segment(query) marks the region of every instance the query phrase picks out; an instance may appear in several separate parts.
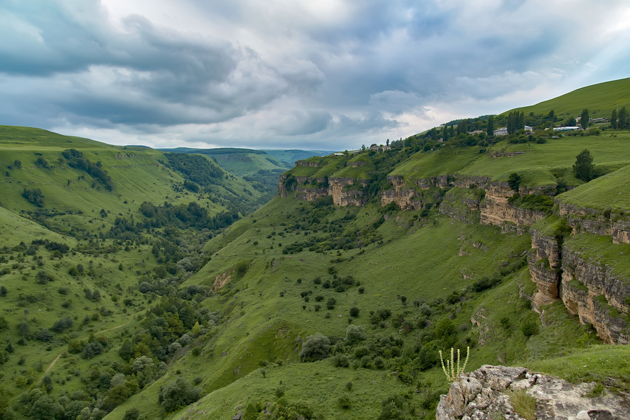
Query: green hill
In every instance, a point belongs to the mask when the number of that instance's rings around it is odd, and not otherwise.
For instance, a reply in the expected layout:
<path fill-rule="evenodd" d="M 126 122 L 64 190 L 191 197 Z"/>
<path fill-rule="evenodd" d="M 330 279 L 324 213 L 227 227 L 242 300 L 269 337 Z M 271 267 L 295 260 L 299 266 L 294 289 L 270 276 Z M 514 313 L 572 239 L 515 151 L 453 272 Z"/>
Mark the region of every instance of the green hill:
<path fill-rule="evenodd" d="M 581 88 L 555 98 L 533 105 L 514 109 L 525 113 L 546 114 L 553 110 L 557 115 L 578 117 L 584 108 L 588 108 L 592 117 L 598 117 L 609 118 L 613 110 L 625 106 L 630 106 L 630 78 L 601 83 Z"/>
<path fill-rule="evenodd" d="M 232 173 L 242 177 L 261 193 L 264 194 L 265 199 L 270 199 L 275 195 L 278 179 L 281 174 L 293 167 L 296 161 L 314 156 L 327 154 L 330 152 L 297 150 L 261 150 L 238 148 L 221 148 L 207 149 L 181 148 L 171 149 L 161 149 L 165 151 L 199 154 L 209 156 L 223 168 Z"/>

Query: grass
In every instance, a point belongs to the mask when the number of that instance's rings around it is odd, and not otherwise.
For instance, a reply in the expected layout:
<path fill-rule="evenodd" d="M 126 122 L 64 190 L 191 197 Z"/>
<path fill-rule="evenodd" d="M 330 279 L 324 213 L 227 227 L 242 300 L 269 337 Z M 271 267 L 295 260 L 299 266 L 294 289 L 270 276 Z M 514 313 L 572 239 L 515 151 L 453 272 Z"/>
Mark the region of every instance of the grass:
<path fill-rule="evenodd" d="M 600 210 L 626 211 L 630 210 L 630 196 L 625 189 L 630 178 L 630 165 L 629 165 L 594 180 L 562 194 L 557 199 L 575 205 Z"/>
<path fill-rule="evenodd" d="M 624 282 L 630 283 L 630 244 L 613 244 L 608 236 L 600 236 L 583 233 L 571 237 L 565 241 L 565 246 L 581 255 L 588 260 L 595 261 L 596 263 L 603 264 L 611 268 L 616 275 Z"/>
<path fill-rule="evenodd" d="M 534 187 L 557 184 L 559 174 L 568 185 L 576 185 L 582 183 L 573 177 L 570 169 L 575 161 L 576 155 L 585 149 L 589 149 L 594 156 L 595 164 L 614 168 L 630 164 L 630 132 L 623 131 L 612 135 L 564 137 L 550 140 L 544 144 L 529 143 L 523 144 L 512 144 L 502 141 L 490 147 L 486 153 L 479 153 L 479 148 L 475 147 L 462 148 L 448 147 L 432 152 L 421 152 L 415 154 L 394 169 L 390 174 L 412 179 L 419 179 L 442 175 L 484 176 L 496 181 L 506 181 L 511 173 L 516 172 L 521 175 L 523 185 Z M 500 157 L 492 157 L 492 152 L 523 152 L 516 155 Z"/>
<path fill-rule="evenodd" d="M 511 404 L 515 411 L 518 415 L 526 420 L 536 420 L 536 399 L 528 394 L 525 390 L 517 390 L 508 392 L 508 396 Z"/>
<path fill-rule="evenodd" d="M 574 383 L 587 382 L 595 382 L 625 393 L 630 392 L 630 347 L 621 345 L 594 345 L 585 349 L 577 350 L 567 348 L 566 355 L 528 362 L 525 366 L 533 370 L 560 377 Z"/>
<path fill-rule="evenodd" d="M 630 78 L 617 80 L 601 83 L 581 88 L 555 98 L 530 106 L 514 109 L 528 114 L 532 112 L 536 114 L 548 114 L 551 110 L 555 111 L 556 115 L 578 117 L 584 108 L 588 108 L 592 117 L 602 117 L 609 118 L 613 109 L 625 106 L 630 106 Z"/>

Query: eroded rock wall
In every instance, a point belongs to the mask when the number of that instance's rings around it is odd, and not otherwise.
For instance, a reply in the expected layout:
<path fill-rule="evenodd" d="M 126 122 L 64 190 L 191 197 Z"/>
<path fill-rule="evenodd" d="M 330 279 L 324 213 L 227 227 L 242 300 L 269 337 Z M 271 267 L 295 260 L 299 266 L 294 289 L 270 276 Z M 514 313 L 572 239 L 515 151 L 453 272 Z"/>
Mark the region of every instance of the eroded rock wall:
<path fill-rule="evenodd" d="M 625 278 L 615 273 L 612 268 L 596 261 L 586 258 L 578 252 L 567 247 L 563 247 L 562 258 L 561 299 L 569 311 L 578 316 L 581 322 L 593 325 L 599 337 L 607 343 L 630 344 L 630 325 L 629 321 L 630 307 L 630 278 Z"/>
<path fill-rule="evenodd" d="M 558 201 L 558 212 L 560 216 L 565 217 L 569 225 L 575 233 L 585 232 L 597 235 L 611 236 L 613 243 L 625 243 L 630 244 L 630 215 L 623 212 L 604 211 L 573 205 L 562 201 Z"/>

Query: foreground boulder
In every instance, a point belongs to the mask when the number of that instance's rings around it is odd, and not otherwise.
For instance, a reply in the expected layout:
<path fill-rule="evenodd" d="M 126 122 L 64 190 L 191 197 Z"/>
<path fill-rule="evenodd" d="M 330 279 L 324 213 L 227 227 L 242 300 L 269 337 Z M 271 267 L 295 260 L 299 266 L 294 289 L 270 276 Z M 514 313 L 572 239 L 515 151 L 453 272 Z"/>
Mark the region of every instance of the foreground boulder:
<path fill-rule="evenodd" d="M 590 419 L 605 420 L 627 419 L 630 412 L 630 398 L 609 393 L 594 383 L 573 384 L 551 376 L 530 372 L 524 368 L 485 365 L 475 371 L 462 375 L 460 379 L 451 384 L 448 394 L 441 396 L 436 415 L 437 420 L 453 420 L 457 419 L 470 420 L 495 419 L 518 420 L 524 419 L 586 420 Z"/>

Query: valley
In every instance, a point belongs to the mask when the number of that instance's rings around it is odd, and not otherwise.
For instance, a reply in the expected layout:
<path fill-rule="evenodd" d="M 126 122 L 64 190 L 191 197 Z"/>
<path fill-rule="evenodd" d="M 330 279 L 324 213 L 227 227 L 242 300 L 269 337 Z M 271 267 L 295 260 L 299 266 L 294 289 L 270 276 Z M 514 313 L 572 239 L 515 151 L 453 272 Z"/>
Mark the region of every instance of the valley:
<path fill-rule="evenodd" d="M 575 384 L 592 383 L 586 402 L 606 397 L 626 405 L 630 391 L 630 206 L 627 181 L 630 168 L 630 126 L 614 128 L 605 122 L 561 135 L 552 130 L 593 102 L 591 117 L 607 118 L 613 109 L 630 102 L 630 83 L 628 79 L 592 86 L 527 109 L 523 122 L 536 128 L 495 137 L 490 122 L 497 128 L 507 125 L 510 113 L 456 121 L 397 141 L 323 156 L 286 151 L 284 156 L 239 150 L 159 150 L 130 146 L 120 147 L 25 127 L 0 126 L 0 345 L 0 414 L 6 418 L 99 419 L 432 419 L 445 410 L 464 411 L 466 407 L 448 407 L 453 388 L 442 372 L 439 351 L 471 349 L 466 373 L 487 365 L 519 366 Z M 586 149 L 592 158 L 585 176 L 576 159 Z"/>

